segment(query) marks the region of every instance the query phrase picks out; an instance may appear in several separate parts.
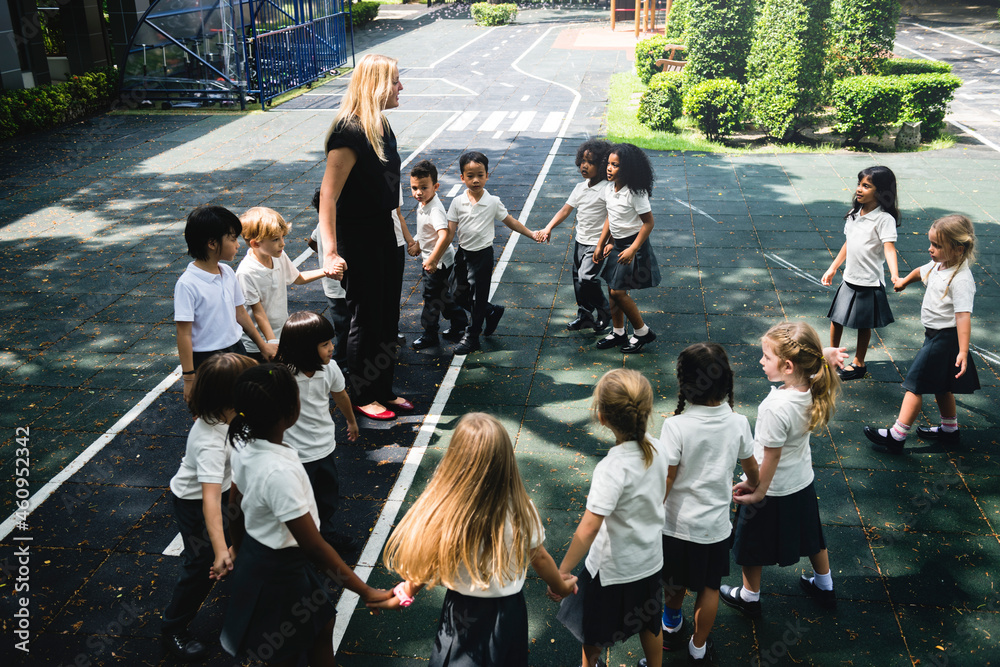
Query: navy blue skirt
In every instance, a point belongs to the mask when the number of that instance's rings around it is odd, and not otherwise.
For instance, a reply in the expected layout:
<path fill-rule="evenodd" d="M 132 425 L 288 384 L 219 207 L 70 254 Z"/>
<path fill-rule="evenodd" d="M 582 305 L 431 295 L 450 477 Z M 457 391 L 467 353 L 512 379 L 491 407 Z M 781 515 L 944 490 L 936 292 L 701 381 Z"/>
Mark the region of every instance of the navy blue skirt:
<path fill-rule="evenodd" d="M 611 289 L 622 290 L 641 289 L 658 286 L 662 282 L 657 260 L 648 239 L 636 252 L 630 264 L 619 264 L 618 259 L 619 254 L 632 245 L 638 234 L 622 239 L 614 239 L 611 252 L 607 256 L 601 275 Z"/>
<path fill-rule="evenodd" d="M 838 288 L 827 316 L 833 323 L 854 329 L 874 329 L 881 328 L 895 321 L 890 309 L 884 286 L 859 286 L 844 282 Z"/>
<path fill-rule="evenodd" d="M 713 544 L 701 544 L 683 540 L 670 536 L 664 535 L 662 539 L 664 560 L 661 577 L 667 598 L 682 588 L 697 592 L 707 588 L 716 590 L 720 588 L 722 578 L 730 574 L 730 560 L 729 556 L 731 537 Z"/>
<path fill-rule="evenodd" d="M 904 389 L 916 394 L 932 394 L 945 393 L 970 394 L 981 388 L 971 351 L 967 356 L 967 371 L 959 378 L 954 377 L 958 370 L 955 366 L 955 360 L 959 351 L 957 328 L 939 330 L 925 329 L 925 339 L 912 364 L 902 385 Z"/>
<path fill-rule="evenodd" d="M 472 597 L 448 589 L 445 597 L 434 647 L 429 663 L 431 667 L 522 667 L 528 664 L 528 624 L 525 598 L 522 591 L 505 597 L 495 598 Z"/>
<path fill-rule="evenodd" d="M 811 482 L 807 487 L 791 495 L 775 497 L 767 496 L 758 504 L 746 506 L 737 504 L 735 527 L 733 538 L 733 551 L 735 562 L 741 566 L 792 565 L 798 562 L 802 556 L 813 556 L 826 548 L 819 513 L 814 483 Z"/>
<path fill-rule="evenodd" d="M 600 573 L 592 577 L 585 565 L 577 581 L 578 592 L 562 600 L 557 618 L 582 644 L 601 647 L 609 647 L 645 630 L 655 634 L 659 634 L 662 610 L 662 590 L 659 573 L 631 582 L 606 586 L 600 582 Z"/>

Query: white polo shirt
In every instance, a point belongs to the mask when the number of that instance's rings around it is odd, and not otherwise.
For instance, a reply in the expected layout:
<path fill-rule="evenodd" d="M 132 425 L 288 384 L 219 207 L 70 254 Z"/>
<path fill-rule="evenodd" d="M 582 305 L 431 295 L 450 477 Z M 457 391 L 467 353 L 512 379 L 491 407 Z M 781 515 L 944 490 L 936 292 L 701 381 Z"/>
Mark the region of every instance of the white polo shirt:
<path fill-rule="evenodd" d="M 588 180 L 584 180 L 576 185 L 566 203 L 576 210 L 576 241 L 582 245 L 592 246 L 596 245 L 603 230 L 603 225 L 608 216 L 606 200 L 607 195 L 606 190 L 610 187 L 610 182 L 605 180 L 591 187 Z"/>
<path fill-rule="evenodd" d="M 283 250 L 279 258 L 272 258 L 272 268 L 265 267 L 254 255 L 253 250 L 249 249 L 235 271 L 244 295 L 246 311 L 250 314 L 252 305 L 262 303 L 269 323 L 276 339 L 280 337 L 280 333 L 288 317 L 287 294 L 287 286 L 294 283 L 300 273 Z M 242 341 L 248 352 L 260 352 L 257 347 L 244 331 Z"/>
<path fill-rule="evenodd" d="M 698 544 L 713 544 L 729 538 L 731 530 L 729 515 L 732 497 L 733 469 L 737 461 L 753 456 L 753 438 L 748 420 L 745 416 L 734 413 L 727 403 L 717 406 L 687 405 L 683 413 L 669 418 L 663 424 L 660 440 L 665 450 L 668 465 L 679 467 L 665 505 L 665 522 L 662 528 L 662 534 Z"/>
<path fill-rule="evenodd" d="M 504 597 L 518 593 L 523 587 L 526 579 L 527 569 L 521 571 L 515 579 L 509 582 L 504 587 L 497 578 L 492 579 L 488 587 L 484 589 L 474 587 L 471 583 L 471 578 L 464 566 L 460 566 L 459 572 L 456 577 L 458 583 L 450 589 L 467 596 L 482 598 L 497 598 Z M 544 540 L 545 532 L 533 502 L 531 508 L 535 514 L 536 526 L 534 538 L 529 544 L 529 549 L 533 550 L 542 544 Z M 513 542 L 513 529 L 509 517 L 504 529 L 504 540 L 508 550 Z"/>
<path fill-rule="evenodd" d="M 651 212 L 651 208 L 648 197 L 644 194 L 634 193 L 626 185 L 616 192 L 613 184 L 609 182 L 606 192 L 607 217 L 612 238 L 621 239 L 630 237 L 638 233 L 642 226 L 640 215 Z"/>
<path fill-rule="evenodd" d="M 324 276 L 321 280 L 322 285 L 325 296 L 330 299 L 341 299 L 346 298 L 346 292 L 340 280 L 336 280 Z M 310 237 L 317 243 L 317 252 L 319 264 L 319 268 L 323 269 L 324 254 L 322 236 L 317 225 Z"/>
<path fill-rule="evenodd" d="M 284 523 L 310 513 L 318 531 L 319 527 L 318 511 L 310 481 L 295 449 L 263 440 L 253 440 L 236 450 L 232 458 L 233 481 L 243 495 L 242 504 L 246 532 L 263 545 L 276 549 L 298 546 L 297 542 Z"/>
<path fill-rule="evenodd" d="M 170 488 L 176 497 L 186 500 L 199 500 L 203 499 L 201 483 L 219 484 L 223 493 L 231 486 L 230 448 L 226 442 L 228 425 L 224 423 L 212 425 L 199 418 L 194 422 L 187 438 L 186 449 L 177 472 L 170 481 Z"/>
<path fill-rule="evenodd" d="M 943 329 L 955 327 L 957 323 L 955 314 L 959 312 L 972 313 L 976 286 L 972 272 L 964 261 L 961 266 L 942 269 L 939 264 L 932 261 L 920 267 L 920 276 L 926 287 L 921 309 L 921 322 L 924 327 L 931 329 Z"/>
<path fill-rule="evenodd" d="M 417 237 L 421 250 L 422 259 L 426 261 L 431 255 L 438 242 L 438 230 L 447 230 L 449 226 L 447 214 L 439 196 L 435 195 L 433 199 L 425 204 L 418 204 L 416 211 L 416 225 Z M 454 262 L 454 250 L 451 244 L 449 243 L 438 265 L 438 269 L 450 267 Z"/>
<path fill-rule="evenodd" d="M 198 268 L 192 261 L 177 281 L 174 292 L 175 322 L 192 322 L 192 347 L 194 352 L 205 352 L 224 349 L 236 344 L 240 339 L 242 330 L 236 319 L 236 307 L 244 304 L 243 293 L 232 268 L 223 263 L 219 263 L 220 274 L 213 274 Z"/>
<path fill-rule="evenodd" d="M 650 468 L 646 468 L 637 442 L 629 441 L 613 447 L 596 466 L 586 506 L 589 511 L 605 518 L 586 558 L 586 568 L 593 577 L 600 573 L 601 583 L 606 586 L 636 581 L 660 571 L 663 561 L 661 533 L 664 523 L 664 500 L 668 467 L 666 455 L 659 441 L 651 439 L 655 452 Z"/>
<path fill-rule="evenodd" d="M 460 248 L 469 252 L 481 250 L 492 245 L 495 235 L 494 223 L 502 221 L 508 216 L 508 211 L 497 197 L 484 190 L 482 197 L 478 202 L 472 202 L 467 190 L 451 200 L 447 216 L 448 221 L 457 223 L 456 237 Z"/>
<path fill-rule="evenodd" d="M 848 217 L 845 221 L 844 233 L 846 237 L 847 251 L 844 273 L 844 281 L 853 284 L 872 287 L 884 284 L 884 243 L 897 241 L 896 220 L 879 206 L 869 213 L 854 218 Z"/>
<path fill-rule="evenodd" d="M 330 455 L 336 448 L 336 428 L 331 415 L 330 400 L 330 392 L 339 392 L 345 389 L 345 378 L 336 363 L 328 363 L 315 372 L 311 378 L 300 372 L 294 374 L 299 387 L 300 405 L 300 414 L 298 420 L 284 432 L 283 441 L 296 450 L 302 463 L 312 462 Z"/>
<path fill-rule="evenodd" d="M 759 464 L 763 463 L 765 448 L 782 448 L 781 457 L 766 495 L 776 497 L 791 495 L 808 486 L 814 478 L 811 460 L 810 432 L 808 427 L 812 398 L 810 391 L 802 392 L 795 389 L 782 389 L 772 386 L 769 394 L 759 406 L 754 439 L 754 455 Z"/>

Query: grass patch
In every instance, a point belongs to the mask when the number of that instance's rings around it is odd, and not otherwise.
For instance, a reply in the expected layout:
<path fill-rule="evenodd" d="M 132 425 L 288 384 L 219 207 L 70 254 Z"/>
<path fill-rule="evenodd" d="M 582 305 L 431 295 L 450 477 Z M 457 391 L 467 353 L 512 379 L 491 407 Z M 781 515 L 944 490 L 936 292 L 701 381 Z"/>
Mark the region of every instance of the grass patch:
<path fill-rule="evenodd" d="M 940 150 L 952 148 L 957 143 L 955 135 L 952 134 L 943 130 L 938 138 L 929 142 L 921 144 L 919 151 L 930 150 Z"/>

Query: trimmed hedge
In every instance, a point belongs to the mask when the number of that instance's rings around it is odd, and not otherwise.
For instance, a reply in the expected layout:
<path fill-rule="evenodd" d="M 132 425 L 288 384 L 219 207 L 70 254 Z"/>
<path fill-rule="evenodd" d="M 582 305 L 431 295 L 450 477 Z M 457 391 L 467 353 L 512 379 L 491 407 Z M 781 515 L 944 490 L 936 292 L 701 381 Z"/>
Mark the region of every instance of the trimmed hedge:
<path fill-rule="evenodd" d="M 683 112 L 694 119 L 701 131 L 711 140 L 717 140 L 730 134 L 740 126 L 743 113 L 744 92 L 739 83 L 731 79 L 710 79 L 694 85 L 688 89 L 683 98 Z"/>
<path fill-rule="evenodd" d="M 898 77 L 905 89 L 899 122 L 910 121 L 921 121 L 921 138 L 930 139 L 937 138 L 944 126 L 944 118 L 955 91 L 963 84 L 962 80 L 952 73 L 938 74 L 911 74 Z"/>
<path fill-rule="evenodd" d="M 22 134 L 52 128 L 62 124 L 105 109 L 118 97 L 118 73 L 116 67 L 106 67 L 74 77 L 67 82 L 27 89 L 14 89 L 0 92 L 0 140 Z"/>
<path fill-rule="evenodd" d="M 496 4 L 492 4 L 488 2 L 478 2 L 471 5 L 471 15 L 477 25 L 484 26 L 489 26 L 504 25 L 511 22 L 516 18 L 517 12 L 517 5 L 513 3 Z"/>
<path fill-rule="evenodd" d="M 655 35 L 649 38 L 641 40 L 635 46 L 635 67 L 637 75 L 644 84 L 648 85 L 652 77 L 661 71 L 655 64 L 656 60 L 666 58 L 669 54 L 665 46 L 674 43 L 662 35 Z M 677 53 L 680 60 L 684 57 L 682 53 Z"/>
<path fill-rule="evenodd" d="M 688 13 L 691 0 L 674 0 L 671 6 L 671 10 L 666 19 L 663 36 L 667 39 L 669 43 L 685 43 L 687 35 L 689 22 Z"/>
<path fill-rule="evenodd" d="M 924 74 L 952 74 L 952 65 L 944 62 L 919 59 L 885 58 L 879 64 L 877 73 L 886 76 L 894 76 Z"/>
<path fill-rule="evenodd" d="M 754 122 L 770 136 L 781 139 L 790 133 L 796 118 L 812 111 L 823 97 L 823 77 L 825 53 L 825 24 L 829 10 L 829 0 L 766 0 L 758 18 L 747 66 L 746 106 Z"/>
<path fill-rule="evenodd" d="M 830 34 L 830 57 L 828 63 L 828 72 L 831 77 L 840 78 L 847 76 L 869 74 L 880 74 L 879 67 L 886 54 L 891 54 L 893 50 L 896 28 L 900 15 L 900 0 L 833 0 L 831 7 Z"/>
<path fill-rule="evenodd" d="M 750 49 L 755 13 L 755 0 L 690 0 L 687 36 L 688 52 L 685 70 L 689 85 L 708 79 L 730 78 L 742 82 L 746 82 L 746 64 Z"/>
<path fill-rule="evenodd" d="M 837 132 L 844 135 L 848 144 L 857 145 L 864 136 L 882 136 L 900 118 L 906 87 L 899 77 L 885 77 L 869 75 L 849 77 L 835 83 L 833 89 L 833 102 L 837 109 L 837 125 L 833 128 Z"/>
<path fill-rule="evenodd" d="M 673 130 L 675 120 L 681 116 L 683 99 L 681 90 L 683 81 L 683 76 L 681 72 L 670 71 L 655 74 L 650 80 L 648 89 L 644 92 L 641 98 L 637 117 L 640 122 L 654 130 Z"/>
<path fill-rule="evenodd" d="M 362 0 L 351 5 L 351 22 L 354 27 L 361 27 L 375 20 L 378 14 L 380 6 L 378 2 L 367 0 Z"/>

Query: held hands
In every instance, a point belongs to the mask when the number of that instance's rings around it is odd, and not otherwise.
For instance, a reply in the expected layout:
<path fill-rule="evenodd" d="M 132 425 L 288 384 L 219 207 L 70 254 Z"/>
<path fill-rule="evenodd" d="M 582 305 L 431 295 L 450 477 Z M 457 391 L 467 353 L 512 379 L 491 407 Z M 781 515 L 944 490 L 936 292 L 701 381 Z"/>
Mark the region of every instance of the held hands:
<path fill-rule="evenodd" d="M 276 354 L 278 349 L 278 345 L 276 343 L 266 342 L 260 349 L 261 354 L 269 361 L 273 359 Z"/>
<path fill-rule="evenodd" d="M 551 230 L 545 227 L 545 229 L 534 232 L 534 237 L 536 242 L 543 243 L 549 243 L 551 236 Z"/>
<path fill-rule="evenodd" d="M 196 374 L 189 375 L 183 375 L 183 395 L 185 402 L 189 401 L 193 388 L 195 382 Z"/>
<path fill-rule="evenodd" d="M 407 251 L 409 255 L 414 257 L 419 255 L 421 251 L 420 246 L 418 241 L 414 239 L 409 243 L 407 245 Z"/>
<path fill-rule="evenodd" d="M 557 591 L 553 591 L 552 586 L 548 586 L 546 594 L 551 600 L 558 602 L 565 598 L 578 592 L 578 588 L 576 584 L 578 578 L 570 573 L 561 573 L 563 581 L 563 585 L 561 589 Z"/>
<path fill-rule="evenodd" d="M 821 279 L 821 283 L 826 286 L 832 285 L 833 279 L 837 273 L 837 269 L 830 267 L 823 275 Z"/>
<path fill-rule="evenodd" d="M 765 494 L 763 490 L 758 491 L 759 487 L 755 488 L 750 486 L 746 481 L 741 481 L 733 486 L 733 499 L 737 504 L 746 505 L 750 505 L 755 504 L 763 500 Z"/>
<path fill-rule="evenodd" d="M 607 245 L 603 246 L 597 245 L 599 246 L 595 247 L 593 259 L 594 263 L 599 263 L 603 261 L 610 253 L 612 248 L 611 245 Z"/>
<path fill-rule="evenodd" d="M 326 277 L 338 280 L 342 280 L 348 267 L 346 261 L 340 256 L 335 254 L 324 262 L 323 269 Z"/>
<path fill-rule="evenodd" d="M 621 264 L 630 265 L 632 262 L 636 251 L 631 247 L 630 247 L 619 253 L 618 258 L 618 263 Z M 610 245 L 607 250 L 610 252 Z"/>
<path fill-rule="evenodd" d="M 429 273 L 433 273 L 437 271 L 437 265 L 433 264 L 428 261 L 424 261 L 422 264 L 422 268 Z"/>
<path fill-rule="evenodd" d="M 217 557 L 210 569 L 209 578 L 215 580 L 221 580 L 234 568 L 232 547 L 230 547 L 227 552 Z"/>
<path fill-rule="evenodd" d="M 901 292 L 907 287 L 907 282 L 897 276 L 892 278 L 891 278 L 894 288 L 894 292 Z"/>
<path fill-rule="evenodd" d="M 377 589 L 368 587 L 366 592 L 360 595 L 361 599 L 365 602 L 367 608 L 372 609 L 376 615 L 380 609 L 393 609 L 399 607 L 399 600 L 394 596 L 392 591 L 383 589 Z"/>

